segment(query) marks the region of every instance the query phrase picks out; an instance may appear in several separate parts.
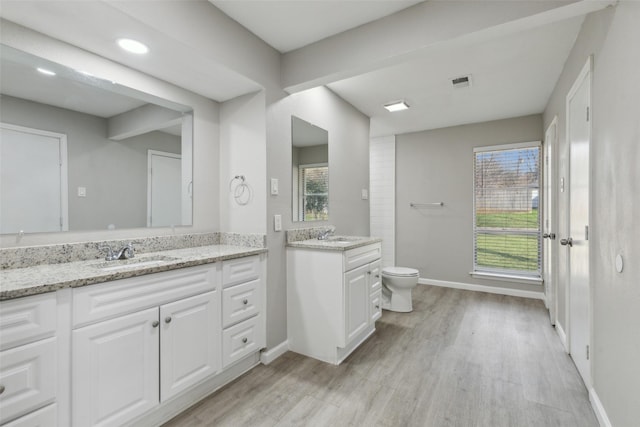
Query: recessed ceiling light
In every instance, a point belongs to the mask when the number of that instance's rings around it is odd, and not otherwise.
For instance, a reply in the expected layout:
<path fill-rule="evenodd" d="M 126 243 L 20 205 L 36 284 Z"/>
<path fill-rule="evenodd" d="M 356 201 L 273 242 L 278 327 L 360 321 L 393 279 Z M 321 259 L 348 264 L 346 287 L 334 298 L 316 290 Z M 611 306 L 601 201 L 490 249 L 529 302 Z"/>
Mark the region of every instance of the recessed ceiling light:
<path fill-rule="evenodd" d="M 391 112 L 393 112 L 405 110 L 409 108 L 409 105 L 404 101 L 398 101 L 387 104 L 384 105 L 384 108 Z"/>
<path fill-rule="evenodd" d="M 50 70 L 44 68 L 38 67 L 37 70 L 39 72 L 46 75 L 51 76 L 55 76 L 56 74 L 56 73 Z"/>
<path fill-rule="evenodd" d="M 137 54 L 146 54 L 150 49 L 144 44 L 138 41 L 132 39 L 122 38 L 117 40 L 118 45 L 123 49 L 129 52 Z"/>

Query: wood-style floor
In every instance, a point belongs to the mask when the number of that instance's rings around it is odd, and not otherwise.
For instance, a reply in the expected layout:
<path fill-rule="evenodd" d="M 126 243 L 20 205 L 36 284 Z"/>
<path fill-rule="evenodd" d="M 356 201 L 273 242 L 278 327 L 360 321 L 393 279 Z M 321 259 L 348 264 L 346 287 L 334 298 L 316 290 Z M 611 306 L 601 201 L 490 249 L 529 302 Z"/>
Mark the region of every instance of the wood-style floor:
<path fill-rule="evenodd" d="M 164 427 L 215 426 L 433 426 L 468 426 L 511 427 L 528 426 L 597 427 L 598 423 L 589 403 L 587 392 L 577 371 L 548 320 L 548 315 L 542 301 L 421 285 L 413 291 L 414 312 L 410 313 L 394 313 L 386 311 L 376 325 L 377 331 L 340 366 L 333 366 L 288 351 L 270 365 L 257 367 L 167 423 Z"/>

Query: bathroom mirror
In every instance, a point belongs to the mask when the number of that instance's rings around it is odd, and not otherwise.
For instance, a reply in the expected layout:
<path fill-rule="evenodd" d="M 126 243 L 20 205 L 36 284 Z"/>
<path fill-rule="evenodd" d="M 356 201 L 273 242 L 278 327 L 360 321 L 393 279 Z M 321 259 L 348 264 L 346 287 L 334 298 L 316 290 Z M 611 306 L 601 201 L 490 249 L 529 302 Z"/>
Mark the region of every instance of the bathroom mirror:
<path fill-rule="evenodd" d="M 0 233 L 75 231 L 192 225 L 192 135 L 193 117 L 191 108 L 138 91 L 43 59 L 7 46 L 0 46 Z"/>
<path fill-rule="evenodd" d="M 328 152 L 328 132 L 321 128 L 292 115 L 292 215 L 293 221 L 327 221 L 329 216 L 329 175 Z"/>

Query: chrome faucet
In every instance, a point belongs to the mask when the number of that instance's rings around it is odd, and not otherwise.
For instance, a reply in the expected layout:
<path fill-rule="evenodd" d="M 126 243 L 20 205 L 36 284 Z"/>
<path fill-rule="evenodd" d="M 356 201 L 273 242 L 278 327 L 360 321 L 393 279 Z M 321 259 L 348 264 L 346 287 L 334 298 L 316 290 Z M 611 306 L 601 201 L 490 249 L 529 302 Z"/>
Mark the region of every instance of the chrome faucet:
<path fill-rule="evenodd" d="M 106 255 L 105 260 L 107 261 L 122 260 L 132 258 L 135 256 L 134 247 L 131 241 L 124 246 L 115 253 L 112 248 L 107 245 L 99 247 L 100 250 L 106 251 Z"/>
<path fill-rule="evenodd" d="M 318 240 L 326 240 L 329 236 L 329 235 L 333 234 L 334 230 L 330 229 L 328 229 L 320 233 L 319 234 L 317 237 Z"/>

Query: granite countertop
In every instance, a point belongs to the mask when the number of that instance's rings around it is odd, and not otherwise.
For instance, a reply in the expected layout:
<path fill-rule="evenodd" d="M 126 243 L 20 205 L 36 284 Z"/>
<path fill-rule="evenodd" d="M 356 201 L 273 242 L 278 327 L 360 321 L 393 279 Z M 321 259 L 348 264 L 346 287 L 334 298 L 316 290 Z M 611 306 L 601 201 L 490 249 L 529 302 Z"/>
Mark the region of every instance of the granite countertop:
<path fill-rule="evenodd" d="M 129 260 L 107 262 L 102 259 L 40 265 L 30 267 L 0 270 L 0 300 L 6 300 L 31 295 L 50 292 L 69 287 L 78 287 L 132 277 L 210 263 L 268 252 L 266 248 L 255 248 L 242 246 L 224 245 L 209 245 L 182 249 L 168 250 L 138 254 Z M 103 267 L 117 267 L 108 271 Z M 146 265 L 134 265 L 146 261 Z M 130 267 L 123 266 L 127 264 L 135 264 Z"/>
<path fill-rule="evenodd" d="M 287 243 L 287 247 L 338 251 L 344 251 L 359 247 L 381 242 L 382 238 L 357 236 L 331 236 L 325 240 L 320 240 L 316 238 L 304 240 L 295 241 Z"/>

